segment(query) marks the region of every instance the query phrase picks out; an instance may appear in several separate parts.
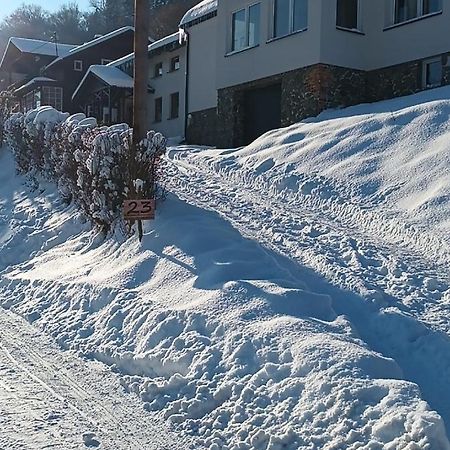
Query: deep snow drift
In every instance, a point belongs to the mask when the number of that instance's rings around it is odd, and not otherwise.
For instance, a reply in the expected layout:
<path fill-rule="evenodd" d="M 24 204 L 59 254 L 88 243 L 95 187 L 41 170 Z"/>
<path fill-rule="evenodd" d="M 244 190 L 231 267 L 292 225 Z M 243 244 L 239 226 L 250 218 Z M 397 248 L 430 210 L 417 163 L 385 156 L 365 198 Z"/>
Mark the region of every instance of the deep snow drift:
<path fill-rule="evenodd" d="M 445 89 L 409 98 L 339 111 L 266 135 L 247 148 L 228 151 L 184 148 L 170 150 L 166 164 L 171 194 L 159 207 L 156 221 L 148 224 L 142 247 L 135 239 L 125 242 L 95 236 L 72 208 L 65 208 L 48 185 L 44 192 L 30 193 L 13 174 L 11 157 L 6 149 L 2 150 L 0 165 L 0 271 L 0 301 L 55 337 L 62 346 L 111 364 L 122 376 L 124 386 L 140 395 L 145 405 L 197 440 L 196 448 L 223 449 L 291 449 L 450 450 L 444 420 L 450 422 L 450 401 L 447 391 L 450 371 L 448 243 L 443 232 L 447 230 L 448 207 L 441 199 L 449 192 L 447 147 L 444 141 L 450 102 L 445 100 L 402 108 L 450 93 Z M 408 172 L 399 167 L 399 161 L 408 162 Z M 425 187 L 427 201 L 417 201 Z"/>

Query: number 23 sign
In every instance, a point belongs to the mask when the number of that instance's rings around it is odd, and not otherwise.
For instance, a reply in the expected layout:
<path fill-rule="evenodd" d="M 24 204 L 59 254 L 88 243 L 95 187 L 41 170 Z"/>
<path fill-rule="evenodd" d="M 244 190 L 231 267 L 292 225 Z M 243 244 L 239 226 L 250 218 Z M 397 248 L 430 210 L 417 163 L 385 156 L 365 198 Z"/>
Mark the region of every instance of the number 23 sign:
<path fill-rule="evenodd" d="M 147 220 L 155 218 L 155 199 L 148 199 L 146 200 L 124 200 L 124 220 Z"/>

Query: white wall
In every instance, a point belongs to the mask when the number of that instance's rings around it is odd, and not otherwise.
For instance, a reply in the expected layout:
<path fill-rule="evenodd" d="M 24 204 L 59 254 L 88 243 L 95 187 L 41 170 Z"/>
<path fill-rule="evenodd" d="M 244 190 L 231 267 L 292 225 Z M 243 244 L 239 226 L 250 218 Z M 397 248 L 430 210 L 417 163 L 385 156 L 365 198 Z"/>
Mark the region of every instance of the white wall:
<path fill-rule="evenodd" d="M 230 47 L 231 21 L 232 13 L 236 10 L 255 3 L 255 0 L 219 0 L 217 31 L 218 35 L 217 58 L 217 88 L 222 88 L 274 75 L 318 63 L 320 58 L 320 40 L 321 0 L 310 0 L 308 10 L 308 30 L 271 41 L 272 2 L 268 0 L 261 0 L 261 24 L 260 45 L 237 53 L 226 55 Z"/>
<path fill-rule="evenodd" d="M 158 55 L 155 55 L 150 58 L 150 74 L 149 85 L 155 89 L 155 93 L 149 96 L 149 114 L 150 128 L 162 133 L 167 137 L 184 137 L 185 111 L 185 83 L 186 61 L 186 46 L 171 52 L 165 51 Z M 180 103 L 179 108 L 179 118 L 170 120 L 171 94 L 179 92 Z M 162 97 L 163 103 L 162 122 L 154 123 L 155 111 L 154 100 L 159 97 Z M 180 56 L 180 69 L 173 72 L 169 72 L 171 59 L 176 56 Z M 163 76 L 154 78 L 154 67 L 158 62 L 163 62 Z"/>
<path fill-rule="evenodd" d="M 217 71 L 216 59 L 218 30 L 217 29 L 217 19 L 216 17 L 195 25 L 187 29 L 189 36 L 189 73 L 188 106 L 189 112 L 195 112 L 216 107 L 217 105 L 217 88 L 216 81 Z"/>

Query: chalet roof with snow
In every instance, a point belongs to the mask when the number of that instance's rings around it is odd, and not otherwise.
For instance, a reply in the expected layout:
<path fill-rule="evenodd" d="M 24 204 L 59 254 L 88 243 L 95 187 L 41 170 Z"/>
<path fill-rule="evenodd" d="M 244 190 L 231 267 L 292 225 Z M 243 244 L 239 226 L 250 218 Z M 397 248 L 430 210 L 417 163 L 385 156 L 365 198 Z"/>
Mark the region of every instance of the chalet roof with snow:
<path fill-rule="evenodd" d="M 116 67 L 107 65 L 92 65 L 88 70 L 78 86 L 74 92 L 72 99 L 76 97 L 80 91 L 83 85 L 89 77 L 93 76 L 104 84 L 111 87 L 115 87 L 127 89 L 133 89 L 133 78 L 127 74 Z"/>
<path fill-rule="evenodd" d="M 102 43 L 108 40 L 125 33 L 132 32 L 134 33 L 134 27 L 127 26 L 118 29 L 99 37 L 78 46 L 72 49 L 66 54 L 60 56 L 50 63 L 46 68 L 47 69 L 53 66 L 68 57 L 73 56 L 92 47 Z"/>
<path fill-rule="evenodd" d="M 218 6 L 218 0 L 204 0 L 192 8 L 186 12 L 186 13 L 182 18 L 180 23 L 180 27 L 183 28 L 188 27 L 201 22 L 210 18 L 216 15 Z"/>
<path fill-rule="evenodd" d="M 35 86 L 40 85 L 45 85 L 57 83 L 57 81 L 53 79 L 46 77 L 35 77 L 25 84 L 21 86 L 13 92 L 17 94 L 19 94 L 27 92 L 30 90 L 34 89 Z"/>
<path fill-rule="evenodd" d="M 70 51 L 78 47 L 75 45 L 55 43 L 47 41 L 17 37 L 11 37 L 5 50 L 0 65 L 0 71 L 13 71 L 22 72 L 21 63 L 24 61 L 46 61 L 47 63 L 60 56 L 63 57 L 70 53 Z"/>

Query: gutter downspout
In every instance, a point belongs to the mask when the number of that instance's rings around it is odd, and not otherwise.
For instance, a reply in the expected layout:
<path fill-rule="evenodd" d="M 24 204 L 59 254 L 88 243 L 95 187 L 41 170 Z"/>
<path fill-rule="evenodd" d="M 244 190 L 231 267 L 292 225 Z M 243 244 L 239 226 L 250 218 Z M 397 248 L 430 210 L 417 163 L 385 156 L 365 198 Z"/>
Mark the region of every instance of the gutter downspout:
<path fill-rule="evenodd" d="M 189 96 L 189 68 L 190 46 L 190 37 L 188 32 L 183 28 L 184 37 L 186 44 L 186 53 L 185 76 L 185 106 L 184 129 L 184 136 L 186 143 L 187 141 L 188 118 L 189 112 L 189 106 L 188 102 Z"/>

